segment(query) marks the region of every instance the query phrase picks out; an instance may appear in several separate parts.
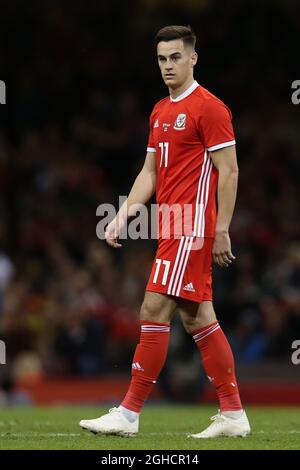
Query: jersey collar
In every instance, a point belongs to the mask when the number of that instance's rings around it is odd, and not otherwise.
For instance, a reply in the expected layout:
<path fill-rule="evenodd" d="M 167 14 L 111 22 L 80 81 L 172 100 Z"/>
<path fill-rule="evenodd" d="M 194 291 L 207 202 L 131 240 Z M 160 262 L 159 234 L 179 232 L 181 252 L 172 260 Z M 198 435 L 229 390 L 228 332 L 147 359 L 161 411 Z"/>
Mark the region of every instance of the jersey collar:
<path fill-rule="evenodd" d="M 180 95 L 178 97 L 174 98 L 173 99 L 170 95 L 170 101 L 173 102 L 177 102 L 182 100 L 191 94 L 199 85 L 197 81 L 195 80 L 191 86 Z"/>

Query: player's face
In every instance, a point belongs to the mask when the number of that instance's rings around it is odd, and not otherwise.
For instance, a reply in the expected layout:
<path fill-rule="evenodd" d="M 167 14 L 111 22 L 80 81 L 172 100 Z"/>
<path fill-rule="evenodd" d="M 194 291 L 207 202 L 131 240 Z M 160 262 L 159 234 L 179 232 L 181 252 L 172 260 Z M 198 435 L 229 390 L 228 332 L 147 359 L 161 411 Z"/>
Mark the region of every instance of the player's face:
<path fill-rule="evenodd" d="M 168 42 L 162 41 L 157 44 L 157 52 L 158 62 L 164 82 L 170 88 L 175 89 L 179 87 L 193 76 L 193 68 L 197 61 L 197 54 L 190 46 L 185 46 L 183 40 L 179 39 L 178 40 L 166 41 Z"/>

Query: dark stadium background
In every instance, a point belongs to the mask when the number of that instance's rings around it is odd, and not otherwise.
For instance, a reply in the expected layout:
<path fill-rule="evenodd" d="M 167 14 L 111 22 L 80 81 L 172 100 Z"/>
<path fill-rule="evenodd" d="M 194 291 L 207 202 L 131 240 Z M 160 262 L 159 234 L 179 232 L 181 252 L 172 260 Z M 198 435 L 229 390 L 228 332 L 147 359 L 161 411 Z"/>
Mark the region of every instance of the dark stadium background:
<path fill-rule="evenodd" d="M 290 0 L 250 1 L 185 0 L 181 2 L 160 0 L 110 1 L 13 1 L 0 2 L 0 79 L 6 82 L 7 104 L 0 107 L 0 339 L 6 342 L 6 365 L 0 365 L 0 404 L 76 402 L 118 403 L 129 383 L 131 358 L 139 335 L 138 314 L 155 249 L 155 241 L 125 241 L 122 250 L 114 251 L 96 237 L 96 207 L 103 202 L 118 203 L 118 196 L 127 194 L 144 160 L 148 129 L 148 117 L 155 102 L 166 95 L 156 62 L 153 37 L 159 28 L 169 24 L 191 24 L 197 35 L 199 59 L 195 74 L 196 79 L 225 102 L 233 112 L 240 172 L 238 199 L 231 232 L 236 264 L 228 270 L 214 269 L 215 308 L 235 354 L 242 397 L 246 403 L 271 403 L 300 404 L 300 366 L 292 364 L 292 342 L 300 338 L 300 312 L 299 125 L 300 107 L 291 103 L 292 81 L 299 79 L 299 55 L 294 50 L 299 41 L 300 19 L 298 2 Z M 201 369 L 197 349 L 174 318 L 168 360 L 153 398 L 167 401 L 200 402 L 215 401 L 214 395 Z"/>

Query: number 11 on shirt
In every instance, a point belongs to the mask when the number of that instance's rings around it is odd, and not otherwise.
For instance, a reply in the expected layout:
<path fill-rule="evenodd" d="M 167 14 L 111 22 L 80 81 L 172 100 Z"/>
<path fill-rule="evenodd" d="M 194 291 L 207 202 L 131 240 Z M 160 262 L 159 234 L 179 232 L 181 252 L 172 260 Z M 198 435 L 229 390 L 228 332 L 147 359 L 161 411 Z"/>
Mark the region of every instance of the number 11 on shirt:
<path fill-rule="evenodd" d="M 167 167 L 168 165 L 169 144 L 169 142 L 160 142 L 159 145 L 161 152 L 160 167 Z"/>

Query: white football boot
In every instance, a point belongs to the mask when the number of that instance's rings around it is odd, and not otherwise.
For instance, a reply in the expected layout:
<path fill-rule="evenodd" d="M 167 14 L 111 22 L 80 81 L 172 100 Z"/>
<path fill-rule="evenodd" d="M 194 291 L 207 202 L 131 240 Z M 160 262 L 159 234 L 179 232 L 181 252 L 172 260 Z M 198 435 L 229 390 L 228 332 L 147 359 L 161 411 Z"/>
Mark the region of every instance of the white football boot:
<path fill-rule="evenodd" d="M 126 437 L 134 436 L 138 433 L 139 423 L 139 417 L 133 422 L 128 421 L 119 408 L 111 408 L 108 413 L 100 417 L 95 419 L 85 420 L 81 420 L 79 424 L 82 428 L 90 431 L 96 434 L 111 434 Z"/>
<path fill-rule="evenodd" d="M 237 419 L 230 418 L 223 415 L 224 414 L 219 413 L 211 418 L 212 423 L 204 431 L 197 434 L 189 434 L 188 437 L 202 439 L 220 437 L 245 437 L 249 434 L 251 430 L 247 416 L 244 410 L 241 417 Z"/>

